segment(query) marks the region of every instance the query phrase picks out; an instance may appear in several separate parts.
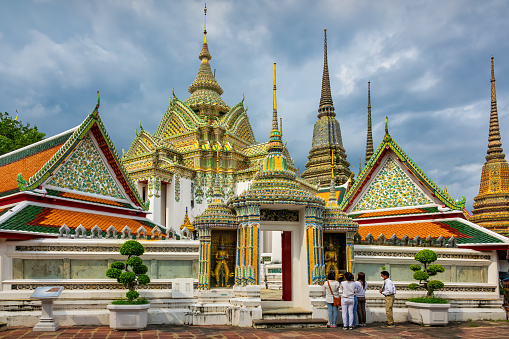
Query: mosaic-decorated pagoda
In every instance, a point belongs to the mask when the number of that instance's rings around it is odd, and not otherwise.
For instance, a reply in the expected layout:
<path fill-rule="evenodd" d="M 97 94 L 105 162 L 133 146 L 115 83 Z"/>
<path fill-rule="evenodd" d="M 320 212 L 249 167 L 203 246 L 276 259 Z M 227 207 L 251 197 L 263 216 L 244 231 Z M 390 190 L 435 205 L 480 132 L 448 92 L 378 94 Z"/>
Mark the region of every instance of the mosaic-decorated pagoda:
<path fill-rule="evenodd" d="M 60 237 L 89 239 L 122 238 L 162 239 L 176 236 L 175 232 L 167 230 L 164 226 L 157 224 L 146 218 L 146 207 L 135 186 L 123 167 L 99 115 L 99 93 L 96 107 L 80 125 L 70 130 L 15 151 L 0 156 L 0 175 L 3 179 L 0 183 L 0 238 L 17 239 L 54 238 Z"/>
<path fill-rule="evenodd" d="M 470 221 L 503 235 L 509 236 L 509 166 L 503 152 L 499 124 L 497 105 L 493 56 L 491 62 L 491 107 L 489 131 L 488 146 L 486 161 L 482 168 L 481 180 L 479 193 L 474 199 L 472 214 Z"/>
<path fill-rule="evenodd" d="M 334 172 L 336 184 L 340 185 L 345 183 L 351 174 L 349 161 L 345 160 L 347 156 L 342 141 L 340 125 L 337 120 L 332 98 L 327 57 L 327 31 L 324 29 L 324 60 L 321 95 L 318 111 L 318 119 L 314 126 L 312 144 L 309 152 L 308 161 L 305 165 L 306 169 L 301 175 L 301 177 L 314 184 L 320 187 L 329 187 L 329 177 L 332 152 L 336 155 Z"/>
<path fill-rule="evenodd" d="M 138 189 L 144 200 L 150 202 L 150 218 L 164 225 L 175 228 L 182 224 L 187 207 L 191 221 L 204 211 L 212 198 L 217 175 L 220 187 L 226 200 L 246 189 L 257 171 L 259 162 L 264 160 L 269 144 L 256 141 L 243 100 L 231 107 L 225 103 L 221 97 L 223 91 L 212 71 L 210 62 L 212 58 L 207 41 L 206 20 L 207 9 L 205 6 L 205 21 L 204 40 L 199 57 L 200 63 L 197 76 L 189 88 L 190 97 L 182 101 L 173 93 L 170 104 L 154 133 L 150 133 L 141 127 L 128 151 L 123 154 L 122 161 L 132 178 L 136 181 Z M 294 163 L 285 147 L 284 150 L 290 171 L 296 172 Z M 299 184 L 311 192 L 315 192 L 315 187 L 301 179 Z M 216 152 L 219 158 L 216 163 Z M 213 149 L 219 147 L 219 152 Z"/>

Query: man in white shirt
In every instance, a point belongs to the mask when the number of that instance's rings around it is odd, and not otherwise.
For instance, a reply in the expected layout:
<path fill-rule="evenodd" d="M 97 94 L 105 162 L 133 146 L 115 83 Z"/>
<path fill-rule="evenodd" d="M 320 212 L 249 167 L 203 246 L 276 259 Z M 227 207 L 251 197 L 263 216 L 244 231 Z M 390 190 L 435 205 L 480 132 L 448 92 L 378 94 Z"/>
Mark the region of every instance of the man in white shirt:
<path fill-rule="evenodd" d="M 387 327 L 394 327 L 393 310 L 393 305 L 395 297 L 396 291 L 395 285 L 389 278 L 389 272 L 385 271 L 381 271 L 381 277 L 384 281 L 383 287 L 378 291 L 385 296 L 385 307 L 387 319 Z"/>

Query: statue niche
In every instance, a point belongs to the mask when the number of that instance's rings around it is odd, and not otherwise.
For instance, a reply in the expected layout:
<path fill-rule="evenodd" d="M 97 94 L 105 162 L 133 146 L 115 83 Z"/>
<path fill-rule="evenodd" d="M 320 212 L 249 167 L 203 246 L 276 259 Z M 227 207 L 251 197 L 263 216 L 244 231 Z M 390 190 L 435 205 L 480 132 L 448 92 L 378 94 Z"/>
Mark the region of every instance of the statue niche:
<path fill-rule="evenodd" d="M 331 271 L 335 272 L 337 280 L 346 271 L 346 239 L 345 234 L 339 233 L 324 233 L 324 242 L 326 249 L 324 252 L 325 274 L 326 276 Z"/>
<path fill-rule="evenodd" d="M 211 283 L 211 287 L 231 287 L 234 282 L 235 248 L 236 250 L 236 231 L 224 230 L 212 230 L 211 249 L 211 277 L 212 275 Z"/>

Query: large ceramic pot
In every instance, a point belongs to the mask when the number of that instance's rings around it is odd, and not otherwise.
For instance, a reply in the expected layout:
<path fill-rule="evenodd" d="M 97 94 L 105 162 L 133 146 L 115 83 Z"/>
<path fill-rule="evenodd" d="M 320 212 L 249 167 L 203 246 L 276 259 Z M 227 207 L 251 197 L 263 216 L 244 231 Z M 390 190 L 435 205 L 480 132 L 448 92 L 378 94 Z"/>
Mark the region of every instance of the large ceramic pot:
<path fill-rule="evenodd" d="M 139 330 L 147 328 L 148 314 L 148 309 L 150 308 L 150 304 L 131 305 L 116 305 L 110 304 L 106 306 L 110 312 L 110 328 L 118 330 Z"/>
<path fill-rule="evenodd" d="M 450 307 L 450 304 L 434 304 L 426 303 L 406 302 L 408 309 L 408 319 L 410 322 L 420 324 L 425 326 L 442 325 L 444 326 L 448 324 L 448 311 Z"/>

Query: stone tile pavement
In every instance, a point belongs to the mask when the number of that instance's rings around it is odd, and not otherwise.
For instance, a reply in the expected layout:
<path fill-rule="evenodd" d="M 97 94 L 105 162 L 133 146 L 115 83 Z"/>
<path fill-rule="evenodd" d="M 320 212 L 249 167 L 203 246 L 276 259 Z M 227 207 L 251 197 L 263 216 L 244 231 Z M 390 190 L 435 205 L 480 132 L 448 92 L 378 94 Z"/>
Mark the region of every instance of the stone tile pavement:
<path fill-rule="evenodd" d="M 34 332 L 29 328 L 14 328 L 0 333 L 0 339 L 26 339 L 30 338 L 47 339 L 83 339 L 87 338 L 102 339 L 168 339 L 172 338 L 205 339 L 225 339 L 260 338 L 264 339 L 283 338 L 342 338 L 346 337 L 357 338 L 371 338 L 380 337 L 389 339 L 408 338 L 454 338 L 496 339 L 509 338 L 509 321 L 485 321 L 475 322 L 455 322 L 446 327 L 422 327 L 418 325 L 406 323 L 397 324 L 395 328 L 385 328 L 379 323 L 370 324 L 366 327 L 346 331 L 341 328 L 330 329 L 326 328 L 294 329 L 260 329 L 223 326 L 186 326 L 152 325 L 143 331 L 113 331 L 106 327 L 79 326 L 62 328 L 56 332 Z"/>

